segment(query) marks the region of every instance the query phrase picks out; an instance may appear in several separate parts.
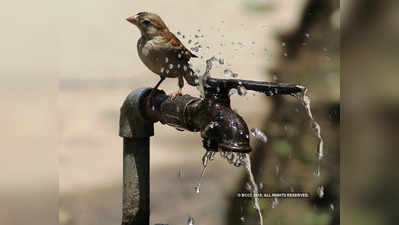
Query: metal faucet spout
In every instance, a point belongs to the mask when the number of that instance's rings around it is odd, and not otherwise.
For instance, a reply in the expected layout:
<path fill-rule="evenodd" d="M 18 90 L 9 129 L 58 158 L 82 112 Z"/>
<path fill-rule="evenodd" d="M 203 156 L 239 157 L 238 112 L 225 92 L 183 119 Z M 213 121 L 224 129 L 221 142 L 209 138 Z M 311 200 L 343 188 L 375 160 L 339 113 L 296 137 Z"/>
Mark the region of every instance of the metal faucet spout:
<path fill-rule="evenodd" d="M 143 116 L 149 120 L 172 126 L 180 130 L 186 130 L 194 132 L 200 132 L 203 139 L 203 147 L 209 151 L 229 151 L 247 153 L 251 151 L 249 144 L 249 133 L 247 125 L 243 118 L 231 109 L 229 99 L 222 99 L 215 96 L 209 96 L 203 99 L 194 97 L 188 95 L 178 96 L 173 100 L 162 91 L 157 90 L 151 99 L 143 98 Z"/>

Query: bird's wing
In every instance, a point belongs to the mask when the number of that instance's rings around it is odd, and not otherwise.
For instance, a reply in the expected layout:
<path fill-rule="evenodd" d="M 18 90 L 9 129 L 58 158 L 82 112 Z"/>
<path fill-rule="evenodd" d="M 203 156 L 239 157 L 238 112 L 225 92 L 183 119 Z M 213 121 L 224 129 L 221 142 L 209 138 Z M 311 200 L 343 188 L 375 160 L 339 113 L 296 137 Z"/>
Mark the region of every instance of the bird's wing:
<path fill-rule="evenodd" d="M 183 57 L 187 59 L 188 62 L 191 57 L 198 57 L 185 47 L 181 42 L 173 33 L 169 32 L 168 31 L 167 37 L 168 35 L 169 42 L 174 48 L 177 52 L 177 54 L 182 54 Z"/>

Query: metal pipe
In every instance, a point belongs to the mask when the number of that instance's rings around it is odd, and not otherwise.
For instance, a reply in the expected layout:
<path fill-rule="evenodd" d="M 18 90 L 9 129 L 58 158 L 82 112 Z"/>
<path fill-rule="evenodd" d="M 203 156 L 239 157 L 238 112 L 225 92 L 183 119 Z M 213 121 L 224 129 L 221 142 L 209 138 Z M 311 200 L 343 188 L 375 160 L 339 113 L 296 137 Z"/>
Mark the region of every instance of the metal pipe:
<path fill-rule="evenodd" d="M 154 129 L 153 122 L 146 120 L 141 113 L 140 106 L 144 96 L 151 91 L 151 88 L 143 88 L 132 91 L 124 102 L 121 110 L 119 136 L 123 137 L 123 196 L 122 225 L 149 225 L 149 208 L 150 204 L 149 173 L 149 147 L 150 137 L 154 135 Z"/>
<path fill-rule="evenodd" d="M 250 152 L 248 127 L 242 117 L 232 110 L 230 106 L 229 91 L 233 88 L 245 87 L 247 89 L 262 92 L 269 96 L 286 94 L 293 95 L 306 91 L 304 87 L 288 83 L 275 83 L 241 80 L 208 78 L 204 88 L 205 98 L 198 98 L 188 95 L 178 96 L 173 100 L 162 91 L 156 90 L 150 97 L 151 88 L 143 88 L 132 91 L 124 102 L 121 110 L 119 134 L 123 139 L 123 206 L 122 225 L 149 225 L 149 153 L 150 137 L 154 135 L 154 123 L 158 121 L 181 130 L 196 132 L 200 131 L 204 148 L 208 151 L 231 151 L 245 153 Z"/>
<path fill-rule="evenodd" d="M 122 221 L 122 225 L 149 225 L 149 214 L 150 216 L 149 207 L 150 204 L 149 173 L 150 168 L 149 163 L 149 136 L 144 138 L 124 138 L 123 143 L 123 198 Z"/>
<path fill-rule="evenodd" d="M 230 102 L 229 98 L 220 98 L 216 96 L 209 96 L 203 99 L 194 97 L 188 95 L 178 96 L 173 100 L 162 91 L 156 91 L 154 95 L 149 97 L 145 102 L 147 103 L 144 108 L 144 114 L 148 120 L 155 122 L 158 121 L 181 130 L 186 130 L 194 132 L 200 131 L 203 139 L 203 147 L 208 151 L 216 151 L 220 150 L 247 153 L 251 151 L 249 144 L 249 131 L 246 123 L 243 118 L 230 108 Z"/>

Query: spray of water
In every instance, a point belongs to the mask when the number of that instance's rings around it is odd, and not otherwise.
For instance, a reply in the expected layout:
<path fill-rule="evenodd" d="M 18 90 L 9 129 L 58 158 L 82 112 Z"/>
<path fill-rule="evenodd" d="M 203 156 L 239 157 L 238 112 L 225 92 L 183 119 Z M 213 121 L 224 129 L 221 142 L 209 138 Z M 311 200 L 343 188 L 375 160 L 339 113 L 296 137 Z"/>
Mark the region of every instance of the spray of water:
<path fill-rule="evenodd" d="M 321 130 L 320 126 L 314 119 L 311 110 L 310 104 L 310 100 L 309 96 L 306 95 L 307 89 L 303 87 L 301 87 L 304 91 L 299 93 L 295 95 L 301 102 L 304 107 L 309 118 L 311 122 L 311 126 L 318 140 L 317 151 L 316 150 L 318 160 L 318 164 L 316 169 L 314 173 L 314 176 L 319 177 L 321 173 L 320 170 L 320 162 L 322 159 L 324 155 L 324 143 L 323 139 L 321 135 Z M 322 186 L 321 186 L 317 188 L 318 197 L 323 198 L 325 190 L 326 189 Z"/>
<path fill-rule="evenodd" d="M 303 87 L 301 87 L 304 91 L 299 93 L 295 95 L 301 102 L 305 109 L 308 116 L 311 121 L 311 126 L 318 140 L 317 151 L 317 156 L 320 161 L 322 159 L 324 155 L 323 148 L 324 142 L 322 137 L 321 136 L 321 130 L 320 126 L 314 119 L 311 111 L 310 104 L 310 100 L 309 96 L 306 95 L 307 89 Z"/>
<path fill-rule="evenodd" d="M 261 225 L 263 225 L 263 219 L 259 204 L 258 193 L 258 188 L 253 175 L 251 168 L 251 161 L 249 155 L 244 154 L 246 155 L 244 159 L 243 160 L 247 173 L 250 179 L 251 188 L 253 196 L 253 202 L 255 210 L 257 211 L 259 223 Z"/>
<path fill-rule="evenodd" d="M 217 152 L 206 151 L 202 158 L 202 171 L 199 180 L 197 184 L 194 188 L 196 194 L 198 194 L 200 193 L 200 189 L 201 181 L 202 178 L 205 174 L 206 169 L 208 165 L 208 161 L 213 161 L 215 156 L 215 153 Z"/>

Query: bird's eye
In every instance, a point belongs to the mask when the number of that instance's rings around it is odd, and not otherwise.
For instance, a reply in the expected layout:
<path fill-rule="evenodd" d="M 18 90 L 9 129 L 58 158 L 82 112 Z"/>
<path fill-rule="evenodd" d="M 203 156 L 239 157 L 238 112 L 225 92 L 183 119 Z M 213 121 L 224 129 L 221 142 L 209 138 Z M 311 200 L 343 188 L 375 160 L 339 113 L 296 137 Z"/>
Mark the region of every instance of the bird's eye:
<path fill-rule="evenodd" d="M 151 22 L 148 20 L 143 20 L 142 23 L 144 25 L 149 25 Z"/>

